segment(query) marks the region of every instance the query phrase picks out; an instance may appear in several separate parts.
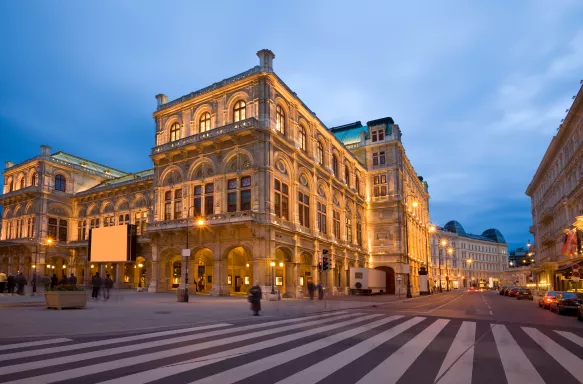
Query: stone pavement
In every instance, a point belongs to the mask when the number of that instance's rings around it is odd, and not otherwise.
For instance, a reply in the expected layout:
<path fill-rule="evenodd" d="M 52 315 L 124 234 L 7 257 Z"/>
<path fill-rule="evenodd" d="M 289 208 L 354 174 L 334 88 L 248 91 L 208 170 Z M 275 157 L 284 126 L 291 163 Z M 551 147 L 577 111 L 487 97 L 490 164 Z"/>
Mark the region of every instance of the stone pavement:
<path fill-rule="evenodd" d="M 101 299 L 97 300 L 89 298 L 87 309 L 54 310 L 45 308 L 43 292 L 37 292 L 37 296 L 20 296 L 0 295 L 0 339 L 11 338 L 23 339 L 30 337 L 111 333 L 118 331 L 126 331 L 170 327 L 216 321 L 238 320 L 248 318 L 251 314 L 245 296 L 213 297 L 205 295 L 191 295 L 188 303 L 177 303 L 176 293 L 158 293 L 154 294 L 127 290 L 112 290 L 111 297 L 108 301 Z M 262 316 L 270 317 L 293 316 L 325 311 L 385 305 L 405 301 L 396 296 L 350 297 L 334 297 L 330 300 L 284 299 L 277 301 L 262 300 Z"/>

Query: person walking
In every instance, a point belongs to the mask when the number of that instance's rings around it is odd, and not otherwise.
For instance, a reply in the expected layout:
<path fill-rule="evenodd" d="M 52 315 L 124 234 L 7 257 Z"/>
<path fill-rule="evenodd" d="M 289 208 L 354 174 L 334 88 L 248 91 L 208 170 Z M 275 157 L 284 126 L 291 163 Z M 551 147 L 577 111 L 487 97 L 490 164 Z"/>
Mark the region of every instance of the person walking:
<path fill-rule="evenodd" d="M 58 278 L 56 274 L 54 273 L 52 277 L 51 276 L 50 288 L 53 289 L 58 285 Z"/>
<path fill-rule="evenodd" d="M 18 274 L 15 279 L 15 281 L 17 289 L 17 294 L 20 295 L 24 295 L 24 287 L 27 283 L 27 281 L 22 272 L 18 272 Z"/>
<path fill-rule="evenodd" d="M 60 285 L 68 285 L 69 283 L 68 279 L 65 273 L 63 273 L 63 275 L 61 279 L 58 283 Z"/>
<path fill-rule="evenodd" d="M 259 316 L 259 312 L 261 309 L 261 301 L 262 293 L 261 289 L 259 285 L 259 281 L 255 281 L 255 285 L 254 285 L 249 289 L 248 300 L 251 304 L 251 309 L 254 313 L 254 316 Z"/>
<path fill-rule="evenodd" d="M 109 274 L 107 274 L 105 279 L 104 281 L 104 285 L 103 298 L 105 299 L 109 299 L 110 297 L 110 289 L 113 288 L 113 280 L 111 279 Z"/>
<path fill-rule="evenodd" d="M 310 300 L 313 300 L 314 298 L 315 286 L 313 282 L 314 281 L 309 281 L 307 286 L 309 294 Z"/>
<path fill-rule="evenodd" d="M 76 276 L 72 273 L 70 274 L 69 283 L 71 285 L 75 285 L 77 284 L 77 280 Z"/>
<path fill-rule="evenodd" d="M 13 294 L 14 292 L 14 288 L 16 283 L 15 278 L 16 277 L 12 275 L 10 272 L 7 278 L 7 289 L 9 294 Z"/>
<path fill-rule="evenodd" d="M 1 271 L 0 269 L 0 293 L 4 293 L 5 287 L 6 289 L 7 276 L 2 269 Z"/>
<path fill-rule="evenodd" d="M 324 290 L 321 284 L 322 283 L 318 283 L 317 290 L 318 288 L 318 294 L 319 300 L 323 300 L 324 296 Z"/>
<path fill-rule="evenodd" d="M 101 287 L 102 283 L 102 280 L 99 274 L 99 272 L 95 272 L 97 273 L 92 277 L 92 298 L 99 299 L 99 291 Z"/>

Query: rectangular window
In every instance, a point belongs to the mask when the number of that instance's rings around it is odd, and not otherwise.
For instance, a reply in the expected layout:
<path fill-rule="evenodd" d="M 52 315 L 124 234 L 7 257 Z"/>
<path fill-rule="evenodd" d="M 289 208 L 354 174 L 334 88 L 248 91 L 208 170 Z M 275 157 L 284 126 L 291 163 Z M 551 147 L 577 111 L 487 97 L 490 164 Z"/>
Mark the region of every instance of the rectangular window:
<path fill-rule="evenodd" d="M 171 220 L 172 210 L 172 203 L 170 202 L 166 202 L 165 205 L 164 216 L 164 220 Z"/>
<path fill-rule="evenodd" d="M 279 181 L 280 180 L 275 180 L 275 213 L 277 217 L 280 217 L 286 220 L 289 220 L 289 198 L 288 194 L 289 192 L 288 185 Z"/>
<path fill-rule="evenodd" d="M 67 241 L 68 233 L 68 222 L 65 220 L 59 220 L 59 231 L 58 240 L 61 241 Z"/>
<path fill-rule="evenodd" d="M 382 196 L 386 196 L 388 193 L 388 189 L 386 175 L 379 175 L 373 177 L 373 196 L 378 197 Z"/>
<path fill-rule="evenodd" d="M 174 219 L 177 219 L 182 218 L 182 189 L 178 189 L 174 191 Z"/>
<path fill-rule="evenodd" d="M 327 233 L 326 222 L 327 217 L 326 212 L 326 205 L 323 203 L 317 202 L 317 221 L 318 229 L 321 233 L 325 234 Z"/>
<path fill-rule="evenodd" d="M 246 211 L 251 209 L 251 190 L 242 190 L 240 193 L 241 211 Z"/>
<path fill-rule="evenodd" d="M 35 217 L 30 217 L 28 220 L 28 236 L 29 238 L 33 238 L 36 237 L 35 228 Z"/>
<path fill-rule="evenodd" d="M 377 131 L 372 131 L 372 135 L 371 133 L 372 138 L 372 142 L 376 142 L 377 140 Z"/>
<path fill-rule="evenodd" d="M 81 241 L 86 239 L 87 231 L 86 232 L 87 226 L 87 221 L 85 220 L 83 220 L 78 222 L 78 241 Z"/>
<path fill-rule="evenodd" d="M 94 219 L 91 219 L 90 222 L 90 228 L 99 228 L 100 224 L 100 219 L 98 218 Z"/>
<path fill-rule="evenodd" d="M 213 195 L 209 195 L 211 196 L 205 196 L 205 215 L 210 215 L 214 214 L 214 199 Z"/>
<path fill-rule="evenodd" d="M 199 197 L 195 197 L 193 201 L 193 213 L 194 217 L 197 217 L 202 216 L 202 207 L 201 198 Z"/>
<path fill-rule="evenodd" d="M 54 240 L 58 239 L 57 238 L 57 230 L 58 220 L 55 218 L 49 218 L 48 221 L 48 237 Z"/>
<path fill-rule="evenodd" d="M 379 153 L 375 152 L 373 154 L 373 166 L 379 165 L 378 164 L 378 154 Z"/>
<path fill-rule="evenodd" d="M 347 216 L 346 217 L 346 222 L 345 220 L 346 226 L 346 238 L 349 243 L 352 243 L 352 238 L 353 240 L 352 233 L 352 229 L 351 218 Z"/>
<path fill-rule="evenodd" d="M 237 179 L 232 179 L 228 180 L 228 190 L 232 190 L 237 188 Z"/>
<path fill-rule="evenodd" d="M 378 133 L 378 139 L 379 141 L 383 141 L 384 139 L 384 130 L 379 130 Z"/>
<path fill-rule="evenodd" d="M 309 196 L 298 191 L 298 204 L 299 220 L 299 224 L 303 226 L 308 228 L 310 227 L 309 202 Z"/>
<path fill-rule="evenodd" d="M 333 226 L 334 236 L 338 239 L 340 239 L 340 215 L 339 211 L 333 210 Z"/>
<path fill-rule="evenodd" d="M 235 192 L 230 192 L 232 193 L 228 193 L 227 198 L 228 196 L 227 207 L 228 208 L 227 211 L 230 212 L 236 212 L 237 210 L 237 193 Z"/>
<path fill-rule="evenodd" d="M 385 165 L 385 152 L 383 151 L 381 151 L 379 157 L 379 164 L 383 165 L 384 163 Z"/>
<path fill-rule="evenodd" d="M 362 246 L 362 224 L 358 222 L 357 222 L 356 226 L 357 244 L 360 246 Z"/>

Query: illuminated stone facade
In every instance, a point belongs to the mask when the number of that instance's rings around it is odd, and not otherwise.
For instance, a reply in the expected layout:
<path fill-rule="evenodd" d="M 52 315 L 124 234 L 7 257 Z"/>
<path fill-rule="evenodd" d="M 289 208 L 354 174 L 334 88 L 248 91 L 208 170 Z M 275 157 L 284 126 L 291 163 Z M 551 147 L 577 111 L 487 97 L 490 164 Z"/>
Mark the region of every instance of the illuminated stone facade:
<path fill-rule="evenodd" d="M 304 294 L 308 281 L 323 282 L 334 295 L 347 292 L 350 267 L 382 268 L 387 271 L 389 292 L 394 293 L 397 275 L 410 273 L 413 295 L 419 292 L 419 268 L 424 263 L 429 263 L 429 221 L 427 184 L 416 174 L 405 153 L 399 127 L 389 118 L 331 128 L 327 128 L 273 71 L 271 50 L 258 51 L 260 64 L 250 70 L 169 102 L 164 94 L 157 95 L 155 146 L 150 154 L 154 169 L 134 174 L 125 173 L 64 153 L 51 154 L 49 147 L 43 147 L 40 156 L 16 165 L 6 163 L 4 193 L 0 198 L 4 210 L 2 235 L 0 243 L 0 266 L 13 272 L 19 269 L 30 275 L 30 266 L 36 265 L 40 274 L 63 269 L 84 277 L 98 270 L 114 274 L 118 286 L 143 286 L 154 292 L 182 288 L 188 266 L 190 292 L 195 281 L 200 289 L 216 296 L 244 292 L 256 279 L 266 288 L 273 281 L 285 297 L 296 297 Z M 136 263 L 95 265 L 86 262 L 88 231 L 92 226 L 139 224 L 138 257 Z M 332 269 L 324 274 L 317 271 L 318 258 L 326 248 L 332 260 Z M 181 250 L 186 247 L 186 230 L 191 257 L 182 259 Z M 47 246 L 47 237 L 55 238 L 55 245 Z M 32 225 L 20 229 L 21 220 Z"/>
<path fill-rule="evenodd" d="M 530 231 L 534 236 L 535 265 L 527 272 L 535 274 L 534 282 L 541 289 L 545 288 L 560 290 L 582 289 L 583 285 L 581 281 L 573 282 L 570 277 L 572 263 L 583 264 L 583 256 L 579 248 L 574 255 L 564 256 L 562 252 L 565 235 L 571 229 L 578 228 L 580 238 L 583 232 L 583 224 L 577 217 L 583 214 L 583 93 L 581 87 L 557 134 L 553 138 L 526 191 L 527 195 L 531 198 L 532 220 Z"/>

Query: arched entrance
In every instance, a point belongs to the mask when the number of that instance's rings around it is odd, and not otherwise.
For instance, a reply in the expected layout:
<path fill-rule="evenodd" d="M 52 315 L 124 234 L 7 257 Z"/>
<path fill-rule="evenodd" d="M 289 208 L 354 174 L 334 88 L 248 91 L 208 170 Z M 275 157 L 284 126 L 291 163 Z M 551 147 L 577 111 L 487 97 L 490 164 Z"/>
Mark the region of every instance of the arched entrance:
<path fill-rule="evenodd" d="M 295 297 L 296 282 L 294 281 L 293 260 L 292 252 L 287 248 L 281 247 L 276 249 L 275 256 L 275 267 L 271 270 L 275 272 L 275 289 L 279 290 L 284 297 Z"/>
<path fill-rule="evenodd" d="M 247 294 L 248 289 L 253 285 L 253 269 L 251 263 L 251 255 L 240 245 L 229 250 L 226 259 L 226 279 L 222 276 L 223 281 L 221 281 L 222 285 L 226 285 L 229 289 L 230 294 Z"/>
<path fill-rule="evenodd" d="M 192 271 L 192 277 L 191 281 L 196 285 L 196 292 L 209 292 L 212 287 L 214 275 L 213 271 L 214 269 L 214 256 L 212 251 L 208 248 L 198 249 L 193 255 L 191 263 L 192 265 L 188 272 Z M 189 291 L 194 292 L 194 289 Z"/>
<path fill-rule="evenodd" d="M 299 282 L 305 295 L 309 294 L 308 293 L 307 286 L 309 282 L 316 283 L 314 275 L 313 277 L 314 269 L 313 264 L 313 259 L 312 255 L 304 251 L 300 256 L 300 277 Z"/>
<path fill-rule="evenodd" d="M 67 273 L 67 262 L 65 258 L 61 256 L 52 256 L 48 258 L 47 257 L 45 275 L 49 277 L 56 275 L 59 280 L 64 276 L 62 275 Z"/>
<path fill-rule="evenodd" d="M 385 293 L 388 294 L 395 294 L 395 273 L 393 268 L 385 266 L 380 266 L 375 268 L 375 269 L 383 271 L 386 273 L 386 287 L 387 289 Z"/>
<path fill-rule="evenodd" d="M 180 250 L 174 248 L 170 248 L 163 251 L 160 256 L 162 268 L 160 268 L 161 276 L 160 275 L 159 286 L 161 291 L 170 291 L 178 289 L 179 285 L 184 282 L 182 278 L 182 259 Z M 140 283 L 143 275 L 143 270 L 140 275 Z M 146 284 L 145 280 L 142 284 Z M 144 285 L 141 286 L 145 288 Z"/>

